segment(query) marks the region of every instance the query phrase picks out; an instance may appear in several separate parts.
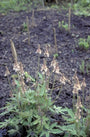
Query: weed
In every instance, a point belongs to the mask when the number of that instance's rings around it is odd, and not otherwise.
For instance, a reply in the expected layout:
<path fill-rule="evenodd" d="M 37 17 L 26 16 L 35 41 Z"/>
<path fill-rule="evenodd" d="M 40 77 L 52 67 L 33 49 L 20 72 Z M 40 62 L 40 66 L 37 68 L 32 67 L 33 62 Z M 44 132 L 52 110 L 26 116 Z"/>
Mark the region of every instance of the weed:
<path fill-rule="evenodd" d="M 60 55 L 57 54 L 55 54 L 53 55 L 55 59 Z"/>
<path fill-rule="evenodd" d="M 90 42 L 89 38 L 90 39 L 89 35 L 87 39 L 80 38 L 78 44 L 80 49 L 88 50 L 90 47 L 89 40 Z"/>
<path fill-rule="evenodd" d="M 60 29 L 63 29 L 64 28 L 67 32 L 68 28 L 68 24 L 63 21 L 60 21 L 62 22 L 58 22 L 60 23 L 58 24 Z"/>
<path fill-rule="evenodd" d="M 26 32 L 27 30 L 27 24 L 24 22 L 22 26 L 23 27 L 23 31 Z"/>

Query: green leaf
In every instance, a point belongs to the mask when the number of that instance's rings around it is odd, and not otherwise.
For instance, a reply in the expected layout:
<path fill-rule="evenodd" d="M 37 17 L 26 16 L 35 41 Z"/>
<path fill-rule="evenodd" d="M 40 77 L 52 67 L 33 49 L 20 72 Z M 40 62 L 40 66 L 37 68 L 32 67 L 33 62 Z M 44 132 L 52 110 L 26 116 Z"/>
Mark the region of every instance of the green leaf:
<path fill-rule="evenodd" d="M 75 125 L 74 124 L 70 124 L 72 125 L 62 126 L 59 128 L 62 129 L 64 131 L 69 133 L 73 135 L 77 135 L 77 133 L 75 129 Z"/>
<path fill-rule="evenodd" d="M 16 82 L 17 87 L 20 87 L 20 85 L 19 81 L 15 79 L 15 84 Z"/>
<path fill-rule="evenodd" d="M 65 112 L 67 112 L 70 117 L 73 118 L 75 117 L 75 115 L 72 109 L 68 109 L 66 106 L 66 108 L 62 110 Z M 65 114 L 65 113 L 64 112 L 64 114 Z M 66 115 L 67 115 L 67 114 L 66 113 Z"/>
<path fill-rule="evenodd" d="M 47 131 L 43 131 L 40 135 L 40 137 L 43 137 L 45 135 L 47 137 L 51 136 L 49 135 L 51 134 Z"/>
<path fill-rule="evenodd" d="M 9 133 L 9 134 L 13 135 L 14 133 L 18 133 L 20 132 L 15 129 L 12 129 L 8 131 Z"/>
<path fill-rule="evenodd" d="M 38 72 L 39 77 L 43 82 L 43 77 L 41 73 Z"/>
<path fill-rule="evenodd" d="M 56 134 L 60 134 L 64 132 L 59 129 L 53 129 L 52 128 L 51 133 Z"/>
<path fill-rule="evenodd" d="M 56 107 L 54 104 L 54 109 L 57 114 L 62 113 L 60 114 L 64 114 L 65 110 L 61 107 Z"/>

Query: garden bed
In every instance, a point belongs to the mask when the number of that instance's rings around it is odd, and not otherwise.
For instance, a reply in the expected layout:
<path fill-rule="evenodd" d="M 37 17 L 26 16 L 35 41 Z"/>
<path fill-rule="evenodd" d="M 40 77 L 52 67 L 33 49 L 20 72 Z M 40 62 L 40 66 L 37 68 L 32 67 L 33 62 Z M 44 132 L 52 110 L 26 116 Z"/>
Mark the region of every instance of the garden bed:
<path fill-rule="evenodd" d="M 40 70 L 43 63 L 43 59 L 46 59 L 47 63 L 47 67 L 49 68 L 52 60 L 56 53 L 55 48 L 54 34 L 53 29 L 55 28 L 56 32 L 57 48 L 58 50 L 57 55 L 58 53 L 57 60 L 60 68 L 60 72 L 64 74 L 71 82 L 76 70 L 79 80 L 82 81 L 84 77 L 86 82 L 85 95 L 85 106 L 88 106 L 88 102 L 86 98 L 86 97 L 90 95 L 90 68 L 89 66 L 88 71 L 87 72 L 87 67 L 88 63 L 90 67 L 90 47 L 88 50 L 87 50 L 79 48 L 78 42 L 79 38 L 83 38 L 87 39 L 88 35 L 90 35 L 90 17 L 78 16 L 77 16 L 72 13 L 71 18 L 71 28 L 70 32 L 69 32 L 63 28 L 60 28 L 59 23 L 63 21 L 68 24 L 68 11 L 60 10 L 62 11 L 52 10 L 38 10 L 34 11 L 34 17 L 32 17 L 32 12 L 10 12 L 9 14 L 5 15 L 0 14 L 0 108 L 4 106 L 6 101 L 10 96 L 10 88 L 7 79 L 7 77 L 5 77 L 5 66 L 7 66 L 12 76 L 13 72 L 13 59 L 11 51 L 10 39 L 12 39 L 15 45 L 18 57 L 18 60 L 21 61 L 24 66 L 24 70 L 28 72 L 31 76 L 36 77 L 38 68 L 38 55 L 36 52 L 39 43 L 42 51 L 42 53 L 40 56 Z M 62 85 L 59 80 L 58 76 L 55 81 L 54 88 L 52 95 L 53 101 L 58 94 L 61 89 L 61 92 L 55 104 L 58 106 L 72 108 L 72 101 L 73 95 L 72 91 L 73 89 L 73 85 L 69 83 Z M 25 27 L 26 19 L 27 15 L 28 17 L 30 26 L 30 44 L 28 44 L 28 33 Z M 48 44 L 49 52 L 49 57 L 47 57 L 43 54 Z M 84 71 L 81 70 L 82 61 L 84 61 Z M 50 88 L 52 88 L 53 83 L 53 79 L 52 79 L 49 84 Z M 60 117 L 56 115 L 56 119 L 60 124 Z M 79 92 L 80 96 L 82 97 L 82 91 Z"/>

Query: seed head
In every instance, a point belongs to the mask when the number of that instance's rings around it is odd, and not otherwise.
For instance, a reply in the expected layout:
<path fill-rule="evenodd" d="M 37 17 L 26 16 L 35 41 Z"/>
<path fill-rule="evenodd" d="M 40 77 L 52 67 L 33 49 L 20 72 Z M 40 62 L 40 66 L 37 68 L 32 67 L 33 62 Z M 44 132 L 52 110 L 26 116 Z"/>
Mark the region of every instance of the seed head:
<path fill-rule="evenodd" d="M 14 44 L 12 40 L 10 40 L 11 44 L 11 48 L 13 57 L 14 58 L 14 62 L 17 62 L 17 55 L 16 50 Z"/>

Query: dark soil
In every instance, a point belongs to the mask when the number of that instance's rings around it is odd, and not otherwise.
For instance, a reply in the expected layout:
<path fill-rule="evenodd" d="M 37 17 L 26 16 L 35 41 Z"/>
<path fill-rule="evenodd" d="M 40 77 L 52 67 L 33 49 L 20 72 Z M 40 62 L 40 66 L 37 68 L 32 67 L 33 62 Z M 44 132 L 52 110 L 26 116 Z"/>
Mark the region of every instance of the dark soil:
<path fill-rule="evenodd" d="M 35 11 L 34 20 L 35 18 L 35 25 L 36 26 L 32 27 L 32 12 L 26 13 L 28 12 L 23 12 L 15 13 L 17 12 L 12 12 L 7 15 L 1 15 L 0 13 L 0 108 L 4 106 L 7 99 L 10 95 L 10 88 L 6 77 L 4 76 L 5 72 L 5 67 L 6 65 L 9 69 L 11 74 L 13 74 L 13 59 L 11 51 L 10 40 L 11 39 L 12 39 L 15 45 L 18 56 L 18 60 L 22 62 L 24 65 L 25 70 L 31 74 L 31 76 L 36 76 L 38 63 L 38 55 L 35 53 L 38 47 L 39 43 L 44 54 L 45 49 L 47 44 L 51 44 L 50 51 L 50 57 L 46 58 L 45 55 L 41 53 L 40 58 L 40 67 L 43 62 L 44 57 L 47 61 L 47 66 L 49 67 L 54 55 L 55 51 L 53 28 L 57 29 L 56 30 L 56 34 L 58 50 L 58 55 L 57 59 L 59 64 L 60 70 L 68 78 L 72 81 L 72 78 L 76 70 L 80 81 L 82 81 L 84 76 L 87 84 L 87 86 L 85 89 L 85 96 L 90 94 L 90 67 L 88 73 L 86 71 L 86 63 L 90 64 L 90 49 L 86 50 L 81 50 L 83 49 L 78 48 L 78 39 L 81 38 L 87 38 L 88 35 L 90 35 L 90 17 L 86 17 L 82 16 L 82 17 L 73 15 L 72 13 L 71 20 L 71 32 L 65 31 L 64 29 L 60 29 L 58 25 L 59 21 L 65 20 L 63 21 L 67 23 L 68 23 L 68 13 L 67 11 L 45 10 L 37 10 L 39 11 Z M 73 90 L 72 84 L 65 83 L 67 84 L 62 88 L 60 96 L 57 100 L 56 104 L 64 107 L 66 106 L 70 108 L 72 107 L 72 88 Z M 28 16 L 30 24 L 30 45 L 28 45 L 28 33 L 24 30 L 23 23 L 26 22 L 26 17 Z M 53 92 L 52 98 L 54 99 L 58 93 L 61 87 L 61 83 L 59 81 L 59 77 L 55 82 L 55 89 Z M 85 72 L 84 74 L 80 72 L 80 66 L 83 59 L 85 62 Z M 53 79 L 50 83 L 50 87 L 52 87 L 53 81 L 52 83 Z M 80 91 L 80 95 L 82 96 L 82 91 Z M 58 120 L 58 117 L 55 118 Z"/>

